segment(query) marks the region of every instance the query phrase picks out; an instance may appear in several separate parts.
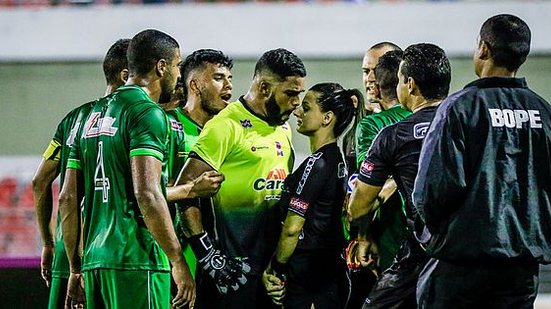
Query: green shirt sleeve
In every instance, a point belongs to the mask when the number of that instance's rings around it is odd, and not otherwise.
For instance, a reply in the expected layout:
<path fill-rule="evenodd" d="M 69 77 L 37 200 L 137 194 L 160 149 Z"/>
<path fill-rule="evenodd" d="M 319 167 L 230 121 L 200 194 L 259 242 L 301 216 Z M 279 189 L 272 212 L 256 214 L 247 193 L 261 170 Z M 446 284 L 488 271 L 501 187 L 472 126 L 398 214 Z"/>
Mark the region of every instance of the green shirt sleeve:
<path fill-rule="evenodd" d="M 376 125 L 374 121 L 370 117 L 366 117 L 361 120 L 356 131 L 356 160 L 357 168 L 359 168 L 361 163 L 364 159 L 373 141 L 380 130 Z"/>
<path fill-rule="evenodd" d="M 162 161 L 165 155 L 168 138 L 168 126 L 165 112 L 153 103 L 142 103 L 129 114 L 129 123 L 130 157 L 137 156 L 152 156 Z"/>
<path fill-rule="evenodd" d="M 239 137 L 235 124 L 230 119 L 222 117 L 215 117 L 208 122 L 201 133 L 197 142 L 192 148 L 191 152 L 195 153 L 215 170 L 219 170 L 225 159 L 232 150 L 234 145 L 238 143 Z"/>

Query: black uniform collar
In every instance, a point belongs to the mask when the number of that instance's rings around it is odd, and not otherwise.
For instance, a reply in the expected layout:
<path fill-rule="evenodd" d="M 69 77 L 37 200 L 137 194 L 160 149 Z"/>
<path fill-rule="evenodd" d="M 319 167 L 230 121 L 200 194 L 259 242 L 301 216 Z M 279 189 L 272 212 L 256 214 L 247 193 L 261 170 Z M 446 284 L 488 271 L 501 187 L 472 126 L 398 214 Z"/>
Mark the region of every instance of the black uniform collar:
<path fill-rule="evenodd" d="M 463 88 L 475 87 L 482 88 L 493 88 L 497 87 L 516 88 L 527 88 L 527 84 L 525 78 L 500 77 L 490 77 L 486 78 L 481 78 L 470 83 Z"/>

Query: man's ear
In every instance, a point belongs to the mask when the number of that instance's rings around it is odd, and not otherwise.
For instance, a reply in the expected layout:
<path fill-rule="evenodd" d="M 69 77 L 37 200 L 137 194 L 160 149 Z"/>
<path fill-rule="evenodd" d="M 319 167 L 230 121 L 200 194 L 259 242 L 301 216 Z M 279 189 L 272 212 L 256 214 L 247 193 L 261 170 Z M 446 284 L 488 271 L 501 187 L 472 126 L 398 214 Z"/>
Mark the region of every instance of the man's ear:
<path fill-rule="evenodd" d="M 190 79 L 189 85 L 189 89 L 193 92 L 195 93 L 199 93 L 199 88 L 196 81 L 194 79 Z"/>
<path fill-rule="evenodd" d="M 482 60 L 487 60 L 491 58 L 492 57 L 490 48 L 487 42 L 483 41 L 481 41 L 478 48 L 477 53 L 477 57 Z"/>
<path fill-rule="evenodd" d="M 166 60 L 165 59 L 162 59 L 158 60 L 155 67 L 157 76 L 159 77 L 163 77 L 166 72 L 168 64 Z"/>
<path fill-rule="evenodd" d="M 124 69 L 119 72 L 119 78 L 123 85 L 124 84 L 127 82 L 129 76 L 129 72 L 128 69 Z"/>
<path fill-rule="evenodd" d="M 417 90 L 418 92 L 417 86 L 415 81 L 412 77 L 408 77 L 407 83 L 408 91 L 409 94 L 416 94 Z"/>
<path fill-rule="evenodd" d="M 272 90 L 272 84 L 265 80 L 260 80 L 258 87 L 259 92 L 264 98 L 268 98 L 271 96 Z"/>

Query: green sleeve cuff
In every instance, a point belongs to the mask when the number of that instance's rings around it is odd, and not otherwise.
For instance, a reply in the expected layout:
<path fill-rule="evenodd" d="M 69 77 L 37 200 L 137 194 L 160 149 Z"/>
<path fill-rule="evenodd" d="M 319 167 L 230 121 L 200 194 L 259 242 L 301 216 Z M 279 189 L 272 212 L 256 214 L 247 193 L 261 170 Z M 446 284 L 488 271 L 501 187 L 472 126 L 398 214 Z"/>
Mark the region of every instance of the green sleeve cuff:
<path fill-rule="evenodd" d="M 69 159 L 67 163 L 67 167 L 68 169 L 72 169 L 81 170 L 82 168 L 79 160 L 73 159 Z"/>
<path fill-rule="evenodd" d="M 143 148 L 137 148 L 139 149 L 134 149 L 130 151 L 130 157 L 139 156 L 152 156 L 156 158 L 161 161 L 163 161 L 164 156 L 162 152 L 153 149 Z"/>

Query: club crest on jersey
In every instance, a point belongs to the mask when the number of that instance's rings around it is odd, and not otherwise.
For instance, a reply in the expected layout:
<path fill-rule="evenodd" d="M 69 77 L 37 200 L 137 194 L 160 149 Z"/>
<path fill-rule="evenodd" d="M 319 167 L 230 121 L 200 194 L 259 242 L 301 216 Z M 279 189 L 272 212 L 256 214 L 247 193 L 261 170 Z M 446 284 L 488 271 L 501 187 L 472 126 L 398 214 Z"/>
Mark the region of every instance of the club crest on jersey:
<path fill-rule="evenodd" d="M 117 118 L 109 117 L 100 118 L 101 114 L 100 112 L 96 112 L 91 114 L 88 119 L 85 126 L 85 131 L 84 138 L 96 137 L 101 135 L 114 136 L 119 128 L 114 127 L 113 125 Z"/>
<path fill-rule="evenodd" d="M 364 160 L 361 165 L 360 170 L 361 174 L 365 176 L 370 177 L 373 170 L 374 170 L 375 166 L 373 163 L 369 162 Z"/>
<path fill-rule="evenodd" d="M 240 120 L 240 122 L 243 128 L 252 128 L 253 125 L 252 124 L 250 120 L 248 119 L 242 119 L 244 120 Z"/>
<path fill-rule="evenodd" d="M 276 141 L 275 144 L 277 156 L 284 156 L 284 153 L 282 149 L 281 143 L 278 141 Z"/>
<path fill-rule="evenodd" d="M 422 122 L 424 123 L 419 123 L 413 126 L 413 135 L 415 139 L 424 139 L 424 138 L 426 135 L 430 126 L 430 122 Z"/>
<path fill-rule="evenodd" d="M 179 122 L 175 120 L 171 119 L 170 118 L 170 122 L 172 130 L 177 131 L 183 131 L 183 127 L 182 123 Z"/>
<path fill-rule="evenodd" d="M 358 176 L 358 174 L 357 173 L 353 173 L 349 178 L 347 182 L 347 193 L 352 193 L 352 192 L 355 187 Z"/>
<path fill-rule="evenodd" d="M 269 190 L 282 190 L 284 181 L 287 176 L 286 170 L 282 168 L 276 168 L 271 170 L 265 178 L 263 177 L 258 178 L 254 181 L 253 186 L 254 190 L 258 191 Z"/>

